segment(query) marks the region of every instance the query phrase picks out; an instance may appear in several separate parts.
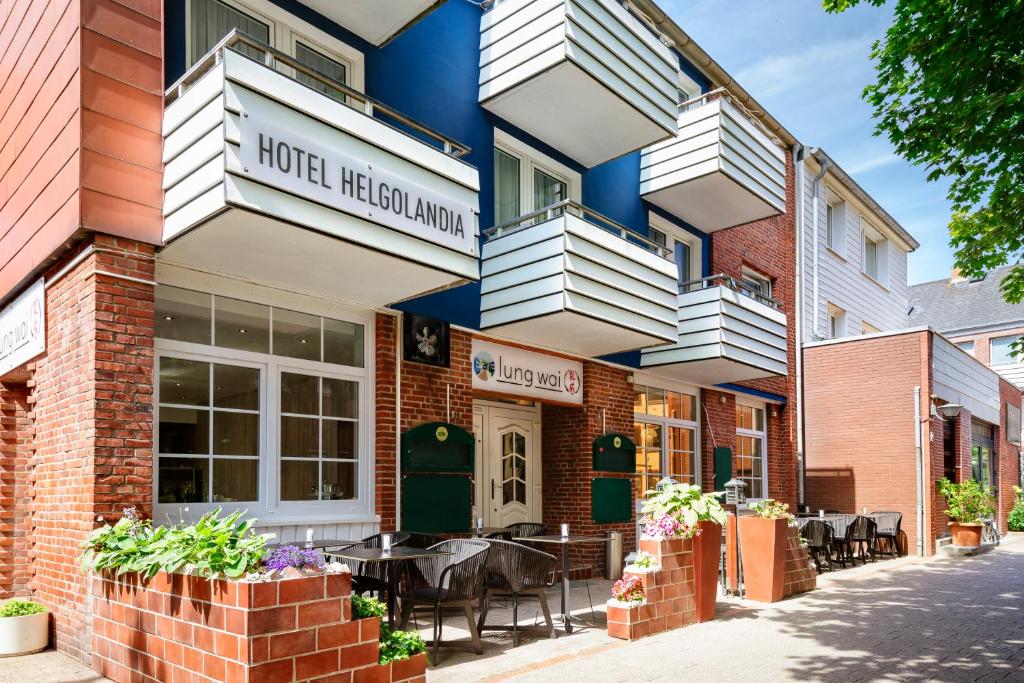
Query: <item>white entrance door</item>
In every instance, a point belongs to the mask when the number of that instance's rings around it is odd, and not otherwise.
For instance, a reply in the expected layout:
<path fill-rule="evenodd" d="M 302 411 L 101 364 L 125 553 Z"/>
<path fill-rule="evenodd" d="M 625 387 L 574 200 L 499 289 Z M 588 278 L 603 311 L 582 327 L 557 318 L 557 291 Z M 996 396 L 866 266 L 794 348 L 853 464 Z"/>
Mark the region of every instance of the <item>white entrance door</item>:
<path fill-rule="evenodd" d="M 479 403 L 474 406 L 474 426 L 477 436 L 478 473 L 477 486 L 477 516 L 483 517 L 486 526 L 501 527 L 512 523 L 540 520 L 540 502 L 539 411 L 532 409 Z"/>

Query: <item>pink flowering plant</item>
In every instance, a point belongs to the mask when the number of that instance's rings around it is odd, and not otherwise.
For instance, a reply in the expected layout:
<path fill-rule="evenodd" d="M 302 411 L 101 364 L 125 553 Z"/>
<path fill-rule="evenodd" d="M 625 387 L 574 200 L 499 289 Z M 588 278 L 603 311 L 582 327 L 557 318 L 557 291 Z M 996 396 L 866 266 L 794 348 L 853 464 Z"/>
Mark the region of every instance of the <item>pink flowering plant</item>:
<path fill-rule="evenodd" d="M 623 603 L 635 603 L 644 601 L 645 596 L 642 579 L 636 575 L 628 574 L 615 582 L 612 587 L 611 592 L 613 599 Z"/>
<path fill-rule="evenodd" d="M 660 486 L 657 490 L 649 491 L 641 510 L 644 535 L 651 538 L 691 538 L 699 533 L 698 522 L 708 520 L 722 525 L 725 521 L 725 513 L 720 504 L 717 493 L 704 493 L 698 485 L 674 483 Z"/>

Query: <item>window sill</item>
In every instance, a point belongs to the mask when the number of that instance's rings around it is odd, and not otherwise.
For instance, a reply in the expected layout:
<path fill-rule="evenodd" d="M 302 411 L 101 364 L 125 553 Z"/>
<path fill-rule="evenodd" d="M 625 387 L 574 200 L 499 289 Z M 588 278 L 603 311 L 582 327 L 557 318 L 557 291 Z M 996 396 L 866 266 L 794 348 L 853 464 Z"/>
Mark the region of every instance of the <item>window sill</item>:
<path fill-rule="evenodd" d="M 834 249 L 830 246 L 826 245 L 826 251 L 836 258 L 844 262 L 848 261 L 847 260 L 846 256 L 838 251 Z"/>
<path fill-rule="evenodd" d="M 861 272 L 862 276 L 882 289 L 887 292 L 891 292 L 890 288 L 879 280 L 867 273 L 862 270 Z"/>
<path fill-rule="evenodd" d="M 277 527 L 291 525 L 352 524 L 364 524 L 379 523 L 380 517 L 363 508 L 358 510 L 339 510 L 333 506 L 327 505 L 319 509 L 304 508 L 300 509 L 277 508 L 273 511 L 257 507 L 251 503 L 234 505 L 222 504 L 191 504 L 187 505 L 157 504 L 154 508 L 153 518 L 155 523 L 178 522 L 180 511 L 187 507 L 189 512 L 183 514 L 185 522 L 196 521 L 204 514 L 221 506 L 223 516 L 239 510 L 248 511 L 247 517 L 255 518 L 257 527 Z"/>

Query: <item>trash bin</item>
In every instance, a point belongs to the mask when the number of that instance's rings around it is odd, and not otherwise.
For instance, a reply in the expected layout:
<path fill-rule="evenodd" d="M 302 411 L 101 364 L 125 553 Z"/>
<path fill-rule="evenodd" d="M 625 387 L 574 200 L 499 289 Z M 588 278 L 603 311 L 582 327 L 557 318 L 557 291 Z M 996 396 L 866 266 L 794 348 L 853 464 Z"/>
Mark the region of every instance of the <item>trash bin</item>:
<path fill-rule="evenodd" d="M 606 533 L 611 540 L 608 544 L 607 542 L 606 578 L 610 580 L 616 580 L 621 578 L 623 569 L 623 555 L 622 536 L 621 532 L 614 531 L 610 531 Z"/>

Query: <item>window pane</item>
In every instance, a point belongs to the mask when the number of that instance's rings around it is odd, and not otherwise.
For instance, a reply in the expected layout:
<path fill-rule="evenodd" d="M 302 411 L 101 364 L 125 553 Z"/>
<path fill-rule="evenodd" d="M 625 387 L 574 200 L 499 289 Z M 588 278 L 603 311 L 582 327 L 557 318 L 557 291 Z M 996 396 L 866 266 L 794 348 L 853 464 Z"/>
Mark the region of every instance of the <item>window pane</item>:
<path fill-rule="evenodd" d="M 495 167 L 495 224 L 498 225 L 512 220 L 521 215 L 520 204 L 520 163 L 519 159 L 499 149 L 494 149 Z"/>
<path fill-rule="evenodd" d="M 253 413 L 241 413 L 214 411 L 213 420 L 214 427 L 213 452 L 218 455 L 250 455 L 255 456 L 259 454 L 259 414 Z"/>
<path fill-rule="evenodd" d="M 993 338 L 990 343 L 990 364 L 1001 364 L 1017 362 L 1017 359 L 1011 355 L 1011 346 L 1018 337 L 1015 335 Z"/>
<path fill-rule="evenodd" d="M 667 403 L 668 417 L 675 419 L 690 420 L 694 420 L 695 408 L 695 397 L 690 395 L 669 391 L 667 394 Z"/>
<path fill-rule="evenodd" d="M 212 295 L 164 285 L 159 285 L 156 289 L 156 336 L 160 338 L 209 345 L 211 332 L 211 309 Z"/>
<path fill-rule="evenodd" d="M 202 57 L 221 39 L 233 29 L 238 29 L 265 44 L 269 44 L 269 26 L 236 9 L 216 0 L 193 0 L 190 8 L 191 62 L 193 63 Z M 242 48 L 245 53 L 255 56 L 254 52 L 248 48 Z"/>
<path fill-rule="evenodd" d="M 217 296 L 215 300 L 215 345 L 223 347 L 262 353 L 269 353 L 269 310 L 268 306 Z"/>
<path fill-rule="evenodd" d="M 653 387 L 649 387 L 647 393 L 647 415 L 664 416 L 666 411 L 665 400 L 665 390 Z"/>
<path fill-rule="evenodd" d="M 164 404 L 171 404 L 208 406 L 210 401 L 209 380 L 209 364 L 204 362 L 166 357 L 162 357 L 160 361 L 159 380 L 160 402 Z"/>
<path fill-rule="evenodd" d="M 209 441 L 209 410 L 204 410 L 161 407 L 159 411 L 159 453 L 189 454 L 208 454 L 210 446 Z"/>
<path fill-rule="evenodd" d="M 207 498 L 209 475 L 209 458 L 183 458 L 161 457 L 159 461 L 159 469 L 158 502 L 163 503 L 190 503 L 207 502 Z"/>
<path fill-rule="evenodd" d="M 642 385 L 634 385 L 634 413 L 646 413 L 646 387 Z"/>
<path fill-rule="evenodd" d="M 749 407 L 738 405 L 736 407 L 736 414 L 737 428 L 744 429 L 752 429 L 752 418 Z"/>
<path fill-rule="evenodd" d="M 288 417 L 281 417 L 281 440 L 280 448 L 282 457 L 310 457 L 315 458 L 319 456 L 318 419 L 314 418 Z"/>
<path fill-rule="evenodd" d="M 260 374 L 259 369 L 214 364 L 214 406 L 224 408 L 230 408 L 252 410 L 259 410 Z"/>
<path fill-rule="evenodd" d="M 363 353 L 364 343 L 364 327 L 358 324 L 324 318 L 323 322 L 324 326 L 324 361 L 354 367 L 364 367 Z"/>
<path fill-rule="evenodd" d="M 243 502 L 256 501 L 258 497 L 258 472 L 259 460 L 214 459 L 213 490 L 213 502 Z"/>
<path fill-rule="evenodd" d="M 281 373 L 281 412 L 308 415 L 319 415 L 319 377 L 289 373 Z"/>
<path fill-rule="evenodd" d="M 567 190 L 566 183 L 538 169 L 534 169 L 534 210 L 546 207 L 561 201 L 567 197 Z"/>
<path fill-rule="evenodd" d="M 320 346 L 320 317 L 313 315 L 282 309 L 275 308 L 273 314 L 273 351 L 274 355 L 317 361 L 321 359 Z"/>
<path fill-rule="evenodd" d="M 358 417 L 358 384 L 355 382 L 323 377 L 323 416 L 353 418 Z"/>
<path fill-rule="evenodd" d="M 357 442 L 357 423 L 345 421 L 331 420 L 323 420 L 322 426 L 323 438 L 323 457 L 335 459 L 358 459 Z"/>
<path fill-rule="evenodd" d="M 300 42 L 295 43 L 295 57 L 298 62 L 311 68 L 329 79 L 343 84 L 347 84 L 347 71 L 345 65 L 335 60 L 330 58 Z M 320 92 L 340 101 L 344 101 L 344 95 L 341 91 L 303 73 L 296 73 L 296 80 Z"/>
<path fill-rule="evenodd" d="M 332 462 L 323 462 L 323 500 L 346 500 L 355 498 L 357 494 L 356 479 L 356 463 Z"/>
<path fill-rule="evenodd" d="M 690 245 L 682 242 L 676 242 L 675 247 L 675 261 L 677 266 L 678 276 L 678 283 L 681 284 L 694 280 L 696 276 L 691 273 L 691 250 Z"/>
<path fill-rule="evenodd" d="M 306 501 L 319 499 L 319 461 L 281 461 L 281 499 L 285 501 Z"/>

